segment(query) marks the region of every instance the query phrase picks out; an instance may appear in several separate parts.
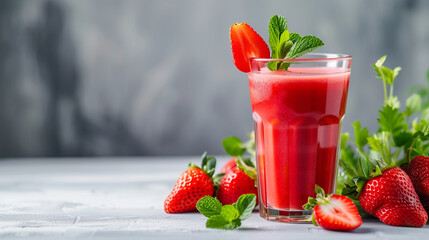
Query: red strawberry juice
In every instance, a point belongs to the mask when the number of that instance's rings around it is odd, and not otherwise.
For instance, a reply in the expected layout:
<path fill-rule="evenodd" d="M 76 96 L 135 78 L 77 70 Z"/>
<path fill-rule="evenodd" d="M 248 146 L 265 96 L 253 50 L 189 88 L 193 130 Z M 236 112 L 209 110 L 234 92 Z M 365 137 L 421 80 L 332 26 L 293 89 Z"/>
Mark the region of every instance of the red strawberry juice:
<path fill-rule="evenodd" d="M 248 75 L 252 109 L 255 126 L 258 173 L 258 184 L 261 202 L 265 207 L 288 211 L 292 210 L 302 210 L 302 205 L 306 203 L 309 196 L 315 197 L 315 184 L 319 185 L 328 193 L 334 193 L 337 170 L 337 148 L 341 127 L 342 120 L 345 112 L 350 73 L 350 69 L 330 67 L 299 68 L 291 67 L 287 70 L 271 71 L 265 67 L 257 71 L 251 71 Z"/>

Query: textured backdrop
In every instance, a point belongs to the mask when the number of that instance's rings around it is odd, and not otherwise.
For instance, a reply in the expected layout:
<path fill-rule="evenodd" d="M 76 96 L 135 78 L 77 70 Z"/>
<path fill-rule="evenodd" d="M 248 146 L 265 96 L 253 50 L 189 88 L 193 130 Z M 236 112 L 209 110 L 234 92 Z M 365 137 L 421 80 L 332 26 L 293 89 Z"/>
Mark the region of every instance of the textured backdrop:
<path fill-rule="evenodd" d="M 376 114 L 383 101 L 381 81 L 375 79 L 370 65 L 382 55 L 388 54 L 387 66 L 392 67 L 399 65 L 403 68 L 396 85 L 396 91 L 404 100 L 407 86 L 423 83 L 426 70 L 429 66 L 429 0 L 368 0 L 342 1 L 338 0 L 266 1 L 104 1 L 2 0 L 0 7 L 0 157 L 41 156 L 144 155 L 188 155 L 199 154 L 206 150 L 214 154 L 222 153 L 221 140 L 230 135 L 244 136 L 253 128 L 246 75 L 236 70 L 231 60 L 228 30 L 233 23 L 246 21 L 268 41 L 267 27 L 270 16 L 280 14 L 287 18 L 291 31 L 319 36 L 326 44 L 320 52 L 347 53 L 353 55 L 353 63 L 348 105 L 343 131 L 351 131 L 351 122 L 359 120 L 373 130 L 377 127 Z"/>

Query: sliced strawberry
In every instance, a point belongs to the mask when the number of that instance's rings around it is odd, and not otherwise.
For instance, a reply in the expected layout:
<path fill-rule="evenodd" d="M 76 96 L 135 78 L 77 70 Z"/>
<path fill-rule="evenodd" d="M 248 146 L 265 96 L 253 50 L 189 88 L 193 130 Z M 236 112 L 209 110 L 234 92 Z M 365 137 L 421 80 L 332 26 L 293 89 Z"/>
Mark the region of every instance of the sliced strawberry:
<path fill-rule="evenodd" d="M 245 23 L 238 23 L 231 26 L 230 33 L 231 44 L 232 50 L 233 60 L 236 67 L 241 71 L 246 73 L 250 71 L 250 61 L 249 61 L 251 57 L 260 58 L 270 58 L 270 51 L 268 46 L 261 36 L 251 27 Z"/>
<path fill-rule="evenodd" d="M 316 226 L 320 226 L 328 230 L 343 231 L 349 231 L 358 228 L 362 224 L 362 220 L 356 207 L 352 200 L 345 196 L 341 195 L 331 195 L 325 196 L 323 189 L 316 185 L 316 190 L 315 188 L 317 194 L 316 198 L 309 197 L 309 202 L 303 206 L 304 209 L 309 210 L 313 209 L 313 222 Z"/>
<path fill-rule="evenodd" d="M 327 203 L 315 206 L 314 211 L 314 217 L 318 225 L 328 230 L 346 231 L 355 229 L 362 224 L 362 220 L 355 205 L 352 200 L 344 196 L 340 195 L 332 195 Z"/>

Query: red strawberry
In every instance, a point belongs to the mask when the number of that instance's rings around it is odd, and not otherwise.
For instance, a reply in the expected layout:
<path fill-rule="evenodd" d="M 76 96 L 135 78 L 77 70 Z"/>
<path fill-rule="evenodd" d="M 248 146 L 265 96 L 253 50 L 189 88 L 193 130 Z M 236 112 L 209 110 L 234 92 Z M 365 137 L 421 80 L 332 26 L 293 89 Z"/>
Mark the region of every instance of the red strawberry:
<path fill-rule="evenodd" d="M 260 35 L 251 27 L 245 23 L 238 23 L 231 26 L 230 31 L 230 35 L 232 51 L 233 59 L 235 65 L 240 71 L 245 72 L 250 72 L 250 57 L 263 58 L 270 58 L 270 51 L 268 46 Z"/>
<path fill-rule="evenodd" d="M 226 163 L 225 164 L 220 171 L 220 173 L 225 173 L 232 169 L 233 168 L 237 166 L 236 160 L 238 159 L 234 158 L 236 157 L 232 158 Z"/>
<path fill-rule="evenodd" d="M 342 195 L 331 195 L 325 196 L 325 193 L 323 189 L 316 185 L 315 190 L 317 194 L 316 198 L 309 197 L 309 202 L 303 206 L 304 209 L 309 210 L 313 209 L 313 222 L 316 226 L 320 226 L 328 230 L 345 231 L 352 230 L 358 228 L 362 224 L 362 220 L 356 207 L 352 200 Z"/>
<path fill-rule="evenodd" d="M 176 182 L 173 189 L 164 202 L 164 209 L 166 213 L 179 213 L 183 212 L 196 211 L 196 204 L 201 197 L 208 196 L 213 196 L 214 192 L 214 187 L 211 178 L 214 172 L 216 161 L 215 157 L 207 157 L 205 152 L 202 158 L 202 169 L 196 166 L 192 163 L 190 163 L 189 168 L 183 172 Z"/>
<path fill-rule="evenodd" d="M 417 156 L 411 160 L 409 166 L 404 169 L 407 173 L 410 178 L 422 204 L 428 214 L 429 212 L 429 157 L 421 156 Z"/>
<path fill-rule="evenodd" d="M 255 180 L 249 177 L 245 172 L 240 170 L 237 166 L 228 171 L 225 175 L 221 180 L 219 188 L 217 192 L 217 197 L 221 203 L 225 205 L 234 203 L 243 194 L 248 194 L 252 193 L 257 195 L 257 189 L 255 185 Z"/>
<path fill-rule="evenodd" d="M 363 209 L 370 214 L 375 216 L 385 223 L 394 226 L 405 226 L 422 227 L 427 223 L 428 216 L 423 207 L 414 188 L 410 178 L 403 170 L 398 167 L 394 167 L 385 171 L 381 174 L 367 181 L 362 190 L 359 196 L 359 201 Z"/>

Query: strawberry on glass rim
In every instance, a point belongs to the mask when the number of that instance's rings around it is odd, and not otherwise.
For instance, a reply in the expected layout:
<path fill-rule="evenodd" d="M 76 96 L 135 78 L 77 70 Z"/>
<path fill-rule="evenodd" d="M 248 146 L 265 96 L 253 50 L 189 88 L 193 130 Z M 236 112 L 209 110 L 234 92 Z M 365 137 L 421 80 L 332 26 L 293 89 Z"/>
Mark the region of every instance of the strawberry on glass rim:
<path fill-rule="evenodd" d="M 232 25 L 230 29 L 230 35 L 232 51 L 233 60 L 236 67 L 241 71 L 246 73 L 250 71 L 250 58 L 270 58 L 270 51 L 268 46 L 261 36 L 251 27 L 245 23 L 237 23 Z"/>

